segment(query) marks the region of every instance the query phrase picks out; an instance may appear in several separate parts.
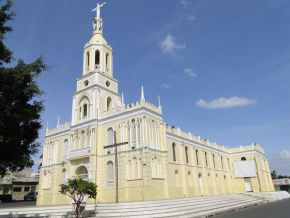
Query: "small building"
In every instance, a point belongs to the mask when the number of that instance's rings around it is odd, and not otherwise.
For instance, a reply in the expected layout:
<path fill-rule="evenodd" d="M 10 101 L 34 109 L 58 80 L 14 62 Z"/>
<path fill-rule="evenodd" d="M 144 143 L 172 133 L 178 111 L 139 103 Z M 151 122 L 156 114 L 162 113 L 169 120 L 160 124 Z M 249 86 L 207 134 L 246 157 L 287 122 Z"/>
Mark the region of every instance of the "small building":
<path fill-rule="evenodd" d="M 13 174 L 9 172 L 2 178 L 0 176 L 0 195 L 5 194 L 5 195 L 7 194 L 11 194 L 12 190 L 12 186 Z"/>
<path fill-rule="evenodd" d="M 273 183 L 276 191 L 286 191 L 290 193 L 290 179 L 288 178 L 284 178 L 280 179 L 273 179 Z"/>
<path fill-rule="evenodd" d="M 29 170 L 25 170 L 20 172 L 14 173 L 9 172 L 1 179 L 0 180 L 0 187 L 1 187 L 0 191 L 0 195 L 5 194 L 11 195 L 12 196 L 12 200 L 24 200 L 24 196 L 30 192 L 37 192 L 38 190 L 38 186 L 39 178 L 38 174 L 31 173 Z"/>

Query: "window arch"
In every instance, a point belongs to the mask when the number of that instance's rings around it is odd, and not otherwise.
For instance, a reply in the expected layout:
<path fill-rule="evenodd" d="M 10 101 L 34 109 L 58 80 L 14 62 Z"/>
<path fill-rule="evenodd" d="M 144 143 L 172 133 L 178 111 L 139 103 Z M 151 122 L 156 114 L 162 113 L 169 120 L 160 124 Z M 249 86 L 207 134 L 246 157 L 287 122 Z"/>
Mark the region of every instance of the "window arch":
<path fill-rule="evenodd" d="M 86 147 L 86 134 L 84 130 L 82 130 L 81 133 L 81 140 L 80 147 L 82 148 Z"/>
<path fill-rule="evenodd" d="M 86 61 L 87 67 L 89 67 L 90 61 L 90 55 L 89 50 L 86 54 Z"/>
<path fill-rule="evenodd" d="M 228 168 L 228 170 L 231 170 L 230 164 L 230 160 L 231 159 L 227 158 Z"/>
<path fill-rule="evenodd" d="M 179 186 L 180 186 L 179 178 L 179 174 L 178 170 L 175 170 L 175 180 L 177 188 Z"/>
<path fill-rule="evenodd" d="M 188 181 L 190 188 L 192 185 L 192 180 L 191 175 L 191 171 L 188 171 L 187 176 L 188 174 Z"/>
<path fill-rule="evenodd" d="M 198 166 L 199 164 L 199 152 L 197 148 L 195 152 L 196 152 L 196 162 Z"/>
<path fill-rule="evenodd" d="M 65 139 L 63 143 L 63 156 L 67 155 L 68 151 L 68 139 Z"/>
<path fill-rule="evenodd" d="M 88 171 L 86 167 L 84 166 L 79 166 L 76 170 L 75 172 L 76 176 L 81 178 L 85 180 L 87 180 L 89 178 L 88 175 Z"/>
<path fill-rule="evenodd" d="M 136 144 L 138 143 L 136 141 L 137 137 L 136 130 L 137 126 L 136 128 L 136 123 L 135 119 L 132 119 L 131 124 L 131 129 L 132 143 L 132 148 L 136 148 Z"/>
<path fill-rule="evenodd" d="M 101 51 L 97 50 L 95 52 L 95 68 L 98 69 L 99 69 L 100 61 L 100 52 Z"/>
<path fill-rule="evenodd" d="M 186 145 L 185 149 L 186 163 L 188 164 L 189 163 L 188 154 L 188 147 Z"/>
<path fill-rule="evenodd" d="M 85 102 L 83 105 L 83 117 L 86 117 L 88 114 L 88 106 Z"/>
<path fill-rule="evenodd" d="M 65 184 L 67 181 L 67 172 L 65 168 L 61 171 L 63 172 L 63 178 Z"/>
<path fill-rule="evenodd" d="M 110 57 L 108 53 L 106 53 L 106 70 L 109 71 L 110 69 L 110 60 L 109 59 Z"/>
<path fill-rule="evenodd" d="M 135 179 L 137 178 L 137 159 L 138 158 L 134 157 L 131 163 L 132 165 L 132 178 Z"/>
<path fill-rule="evenodd" d="M 207 152 L 205 152 L 205 157 L 206 167 L 208 167 Z"/>
<path fill-rule="evenodd" d="M 174 143 L 172 144 L 173 158 L 174 163 L 176 160 L 176 144 Z"/>
<path fill-rule="evenodd" d="M 107 184 L 109 187 L 113 186 L 114 182 L 114 168 L 113 163 L 112 161 L 108 161 L 107 164 Z"/>
<path fill-rule="evenodd" d="M 114 131 L 112 127 L 111 127 L 107 129 L 107 145 L 111 145 L 114 144 Z M 108 151 L 105 153 L 109 154 L 113 152 L 113 148 L 109 148 L 105 149 Z"/>
<path fill-rule="evenodd" d="M 242 156 L 241 161 L 246 161 L 247 160 L 244 156 L 243 158 Z"/>
<path fill-rule="evenodd" d="M 142 161 L 143 160 L 139 159 L 137 161 L 137 178 L 142 178 Z"/>
<path fill-rule="evenodd" d="M 112 108 L 112 101 L 111 97 L 108 97 L 107 100 L 107 110 L 111 110 Z"/>
<path fill-rule="evenodd" d="M 85 95 L 81 97 L 78 104 L 78 109 L 79 107 L 78 114 L 78 118 L 81 119 L 89 116 L 89 108 L 90 102 L 89 98 Z"/>
<path fill-rule="evenodd" d="M 111 127 L 107 129 L 107 145 L 111 145 L 114 144 L 114 131 L 112 127 Z"/>

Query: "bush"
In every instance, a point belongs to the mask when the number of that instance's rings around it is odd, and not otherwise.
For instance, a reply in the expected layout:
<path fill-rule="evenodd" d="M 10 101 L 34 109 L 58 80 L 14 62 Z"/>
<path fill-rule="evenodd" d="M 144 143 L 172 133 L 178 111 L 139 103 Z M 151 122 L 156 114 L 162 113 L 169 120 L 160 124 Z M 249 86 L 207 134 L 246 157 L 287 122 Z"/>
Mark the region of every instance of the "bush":
<path fill-rule="evenodd" d="M 1 196 L 0 194 L 0 198 L 1 202 L 11 202 L 12 200 L 12 195 L 10 194 L 2 194 Z"/>

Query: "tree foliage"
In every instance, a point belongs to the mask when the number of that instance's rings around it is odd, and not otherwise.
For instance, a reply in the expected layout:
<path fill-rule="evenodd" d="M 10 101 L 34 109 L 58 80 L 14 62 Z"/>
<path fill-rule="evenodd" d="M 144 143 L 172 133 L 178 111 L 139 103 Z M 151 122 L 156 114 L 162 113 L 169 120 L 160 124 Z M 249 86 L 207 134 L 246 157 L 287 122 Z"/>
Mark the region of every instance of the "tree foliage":
<path fill-rule="evenodd" d="M 82 209 L 81 211 L 81 205 L 85 197 L 96 199 L 97 191 L 97 185 L 92 182 L 90 182 L 78 177 L 79 178 L 73 179 L 68 179 L 67 183 L 65 184 L 61 184 L 60 186 L 60 190 L 59 192 L 65 195 L 66 195 L 72 199 L 75 205 L 75 210 L 77 217 L 81 216 Z"/>
<path fill-rule="evenodd" d="M 290 178 L 290 176 L 286 175 L 279 175 L 281 174 L 278 175 L 276 170 L 273 170 L 271 173 L 272 180 L 273 179 L 277 179 Z"/>
<path fill-rule="evenodd" d="M 12 57 L 12 52 L 5 46 L 4 42 L 3 42 L 5 38 L 5 34 L 11 31 L 12 31 L 12 29 L 11 27 L 6 25 L 6 23 L 12 19 L 14 15 L 14 13 L 10 11 L 11 5 L 12 7 L 12 3 L 11 1 L 7 1 L 6 3 L 1 6 L 0 11 L 0 65 L 3 65 L 3 63 L 8 63 L 11 61 Z"/>
<path fill-rule="evenodd" d="M 12 52 L 4 45 L 5 35 L 13 29 L 5 24 L 7 21 L 11 20 L 14 14 L 10 11 L 11 5 L 12 7 L 11 1 L 8 1 L 0 7 L 0 175 L 4 176 L 7 171 L 17 171 L 33 165 L 32 155 L 36 154 L 39 144 L 37 141 L 39 131 L 41 127 L 40 113 L 43 109 L 43 102 L 38 98 L 44 93 L 39 87 L 36 80 L 47 67 L 41 57 L 31 63 L 27 64 L 22 60 L 19 60 L 15 67 L 5 67 L 5 63 L 10 63 L 12 58 Z"/>

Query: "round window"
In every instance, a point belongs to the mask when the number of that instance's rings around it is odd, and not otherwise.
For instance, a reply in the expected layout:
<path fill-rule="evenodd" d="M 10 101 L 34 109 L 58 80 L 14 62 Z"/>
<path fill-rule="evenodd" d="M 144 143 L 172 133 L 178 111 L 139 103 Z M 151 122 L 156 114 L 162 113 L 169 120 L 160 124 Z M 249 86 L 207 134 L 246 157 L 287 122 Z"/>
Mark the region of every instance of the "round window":
<path fill-rule="evenodd" d="M 88 86 L 89 82 L 88 80 L 85 80 L 84 83 L 85 86 Z"/>
<path fill-rule="evenodd" d="M 110 86 L 110 82 L 108 81 L 106 81 L 106 86 L 109 87 Z"/>

